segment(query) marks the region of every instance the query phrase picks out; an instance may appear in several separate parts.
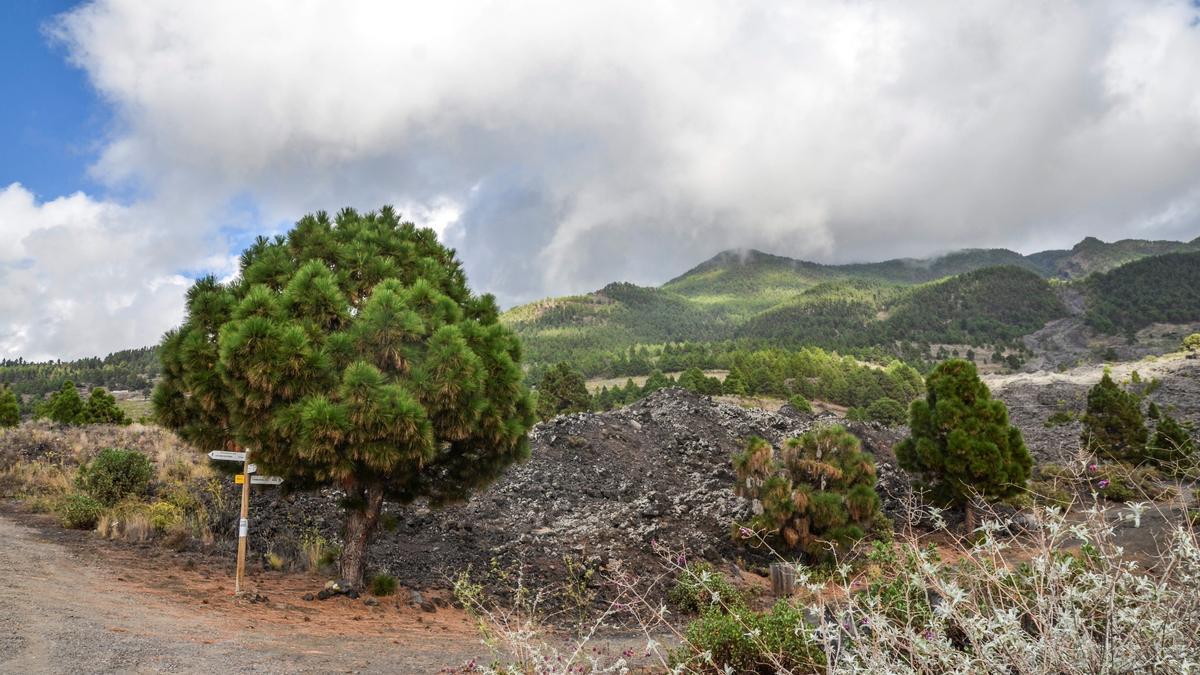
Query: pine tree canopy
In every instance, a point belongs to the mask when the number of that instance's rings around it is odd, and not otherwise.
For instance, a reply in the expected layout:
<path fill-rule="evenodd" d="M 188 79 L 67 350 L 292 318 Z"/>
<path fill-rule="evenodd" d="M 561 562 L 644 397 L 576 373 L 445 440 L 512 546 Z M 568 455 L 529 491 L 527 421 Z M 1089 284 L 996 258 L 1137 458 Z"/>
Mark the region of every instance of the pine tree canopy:
<path fill-rule="evenodd" d="M 454 252 L 440 245 L 433 231 L 402 221 L 390 206 L 373 214 L 344 209 L 332 220 L 323 212 L 303 217 L 286 236 L 257 239 L 241 256 L 239 278 L 225 285 L 209 277 L 198 280 L 187 294 L 185 322 L 165 335 L 160 348 L 164 375 L 152 398 L 159 420 L 202 450 L 246 447 L 261 471 L 281 475 L 292 488 L 333 484 L 347 490 L 349 503 L 367 503 L 367 522 L 354 525 L 372 531 L 381 498 L 405 502 L 427 496 L 434 504 L 460 499 L 495 479 L 506 466 L 528 455 L 527 429 L 535 422 L 532 398 L 523 384 L 520 344 L 512 332 L 498 322 L 498 309 L 491 295 L 473 296 Z"/>
<path fill-rule="evenodd" d="M 914 401 L 910 408 L 911 436 L 896 446 L 896 455 L 902 467 L 920 476 L 939 497 L 960 504 L 966 503 L 973 491 L 985 497 L 1000 498 L 1015 494 L 1025 487 L 1032 467 L 1032 459 L 1017 428 L 1009 424 L 1007 410 L 1003 402 L 993 399 L 987 386 L 979 379 L 974 362 L 954 359 L 939 364 L 926 380 L 926 399 Z"/>
<path fill-rule="evenodd" d="M 762 508 L 750 524 L 781 538 L 788 548 L 802 551 L 815 558 L 825 557 L 829 544 L 845 545 L 862 538 L 878 512 L 881 501 L 874 489 L 876 470 L 873 457 L 861 451 L 860 440 L 840 426 L 828 426 L 819 428 L 789 440 L 777 458 L 770 444 L 762 438 L 751 438 L 745 451 L 735 456 L 733 462 L 738 481 L 734 492 L 757 501 Z"/>
<path fill-rule="evenodd" d="M 591 406 L 591 396 L 587 390 L 583 376 L 565 363 L 559 363 L 544 374 L 537 387 L 537 409 L 539 417 L 544 420 L 563 414 L 588 411 Z"/>
<path fill-rule="evenodd" d="M 84 406 L 84 402 L 72 381 L 65 381 L 58 392 L 53 393 L 39 409 L 39 415 L 61 424 L 78 424 Z"/>
<path fill-rule="evenodd" d="M 1145 425 L 1138 397 L 1134 394 L 1123 390 L 1106 372 L 1098 383 L 1089 390 L 1081 438 L 1084 447 L 1113 459 L 1137 462 L 1144 458 L 1149 433 Z"/>

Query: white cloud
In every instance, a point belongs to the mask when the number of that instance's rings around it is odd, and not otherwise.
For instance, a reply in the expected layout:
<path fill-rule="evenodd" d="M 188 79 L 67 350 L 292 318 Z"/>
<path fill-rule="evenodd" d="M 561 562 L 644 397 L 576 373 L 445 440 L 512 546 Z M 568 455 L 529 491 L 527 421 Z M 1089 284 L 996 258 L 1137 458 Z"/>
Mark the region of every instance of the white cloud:
<path fill-rule="evenodd" d="M 150 343 L 181 319 L 183 293 L 190 281 L 170 269 L 187 257 L 163 252 L 185 248 L 187 239 L 162 240 L 166 232 L 153 226 L 153 210 L 142 206 L 128 207 L 93 199 L 81 193 L 40 203 L 29 190 L 16 183 L 0 189 L 0 285 L 4 290 L 0 300 L 0 357 L 33 359 L 95 355 Z"/>
<path fill-rule="evenodd" d="M 190 250 L 195 257 L 221 257 L 213 216 L 235 200 L 248 200 L 256 209 L 250 227 L 271 228 L 311 210 L 396 203 L 417 219 L 437 223 L 464 258 L 474 285 L 508 302 L 593 288 L 615 278 L 657 283 L 724 247 L 749 246 L 824 260 L 875 258 L 985 245 L 1025 247 L 1069 244 L 1083 236 L 1196 236 L 1200 176 L 1200 36 L 1191 2 L 725 2 L 332 2 L 278 0 L 169 3 L 97 0 L 68 13 L 53 31 L 115 111 L 118 125 L 93 172 L 114 187 L 134 186 L 166 214 L 185 203 L 190 217 L 158 219 L 170 242 L 188 227 L 207 244 Z M 145 282 L 129 277 L 135 289 L 111 287 L 116 307 Z"/>

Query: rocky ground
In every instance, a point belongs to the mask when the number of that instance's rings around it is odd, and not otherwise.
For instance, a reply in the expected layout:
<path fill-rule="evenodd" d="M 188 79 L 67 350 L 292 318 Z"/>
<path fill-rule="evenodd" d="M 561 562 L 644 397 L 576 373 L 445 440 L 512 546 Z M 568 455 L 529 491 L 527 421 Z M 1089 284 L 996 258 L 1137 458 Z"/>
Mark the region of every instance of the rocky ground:
<path fill-rule="evenodd" d="M 1011 419 L 1022 431 L 1028 446 L 1037 460 L 1044 462 L 1060 462 L 1075 456 L 1082 427 L 1077 420 L 1060 426 L 1046 426 L 1047 419 L 1056 412 L 1063 411 L 1079 416 L 1085 410 L 1087 391 L 1102 378 L 1106 365 L 1091 364 L 1056 372 L 1024 373 L 984 376 L 996 397 L 1006 402 Z M 1136 371 L 1144 389 L 1157 379 L 1159 384 L 1152 386 L 1148 398 L 1179 419 L 1193 423 L 1200 429 L 1200 359 L 1175 354 L 1145 360 L 1115 364 L 1110 367 L 1112 375 L 1118 382 L 1129 382 Z"/>
<path fill-rule="evenodd" d="M 612 594 L 599 580 L 626 569 L 646 574 L 664 568 L 651 543 L 726 565 L 739 560 L 752 568 L 762 562 L 730 538 L 731 525 L 748 515 L 745 502 L 733 494 L 732 458 L 750 436 L 759 435 L 777 444 L 819 425 L 839 422 L 833 415 L 806 415 L 786 406 L 776 411 L 745 407 L 670 388 L 621 410 L 565 416 L 540 425 L 533 430 L 531 460 L 511 468 L 499 481 L 467 503 L 433 511 L 421 505 L 386 505 L 384 524 L 370 553 L 369 569 L 394 575 L 402 584 L 426 590 L 447 589 L 464 569 L 499 593 L 513 590 L 520 570 L 522 583 L 545 589 L 574 590 L 587 602 L 602 605 Z M 1103 374 L 1099 365 L 1058 372 L 987 377 L 997 396 L 1005 401 L 1038 461 L 1060 461 L 1074 453 L 1079 432 L 1078 423 L 1046 428 L 1045 419 L 1058 410 L 1081 411 L 1086 392 Z M 251 514 L 251 560 L 255 569 L 265 569 L 268 553 L 296 561 L 304 538 L 318 535 L 336 543 L 342 518 L 337 490 L 287 495 L 276 488 L 259 487 L 253 491 Z M 1200 423 L 1200 361 L 1176 356 L 1117 366 L 1113 375 L 1126 380 L 1136 368 L 1145 382 L 1157 378 L 1161 384 L 1149 397 L 1186 420 Z M 896 468 L 891 449 L 905 431 L 852 423 L 849 428 L 877 458 L 885 507 L 892 509 L 907 495 L 907 478 Z M 211 504 L 218 540 L 205 550 L 218 559 L 232 559 L 236 526 L 236 487 L 226 479 L 223 505 Z M 34 435 L 35 441 L 21 453 L 42 456 L 62 451 L 51 434 Z"/>
<path fill-rule="evenodd" d="M 496 565 L 507 571 L 518 569 L 541 588 L 554 588 L 573 581 L 568 567 L 592 570 L 598 604 L 608 595 L 598 581 L 621 570 L 654 571 L 663 567 L 651 544 L 716 561 L 731 561 L 748 553 L 729 537 L 732 524 L 748 516 L 748 505 L 733 493 L 732 457 L 752 435 L 780 443 L 815 426 L 839 421 L 830 415 L 813 417 L 786 406 L 776 412 L 741 407 L 679 389 L 668 388 L 624 409 L 600 413 L 567 415 L 537 426 L 531 434 L 532 459 L 509 470 L 496 484 L 467 503 L 433 511 L 420 505 L 385 507 L 392 517 L 372 548 L 369 563 L 374 570 L 389 572 L 406 583 L 428 588 L 446 587 L 459 572 L 468 568 L 500 585 L 489 572 Z M 257 550 L 284 550 L 299 533 L 314 526 L 327 536 L 335 538 L 340 517 L 337 491 L 279 497 L 265 490 L 256 494 L 252 508 Z M 906 479 L 897 472 L 890 449 L 899 433 L 861 423 L 849 427 L 879 459 L 882 494 L 890 504 L 907 494 Z"/>

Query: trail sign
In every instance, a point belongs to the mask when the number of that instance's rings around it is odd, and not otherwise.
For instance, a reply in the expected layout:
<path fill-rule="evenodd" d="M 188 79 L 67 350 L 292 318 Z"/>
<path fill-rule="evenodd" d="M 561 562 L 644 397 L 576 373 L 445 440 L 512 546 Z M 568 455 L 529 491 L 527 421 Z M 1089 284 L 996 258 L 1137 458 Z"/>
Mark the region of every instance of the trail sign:
<path fill-rule="evenodd" d="M 246 473 L 250 473 L 252 474 L 257 472 L 257 468 L 256 464 L 248 463 L 245 469 Z"/>
<path fill-rule="evenodd" d="M 245 462 L 246 458 L 246 452 L 236 452 L 215 450 L 208 453 L 208 457 L 213 460 L 228 461 Z"/>
<path fill-rule="evenodd" d="M 283 482 L 283 478 L 276 476 L 269 476 L 251 475 L 251 484 L 279 485 Z"/>

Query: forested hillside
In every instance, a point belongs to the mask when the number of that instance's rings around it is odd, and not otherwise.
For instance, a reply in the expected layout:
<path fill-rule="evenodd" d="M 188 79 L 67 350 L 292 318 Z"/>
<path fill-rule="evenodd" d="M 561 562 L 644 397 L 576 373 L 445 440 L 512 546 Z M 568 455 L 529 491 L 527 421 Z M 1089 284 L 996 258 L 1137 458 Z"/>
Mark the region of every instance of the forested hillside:
<path fill-rule="evenodd" d="M 1089 278 L 1086 285 L 1089 306 L 1086 317 L 1087 323 L 1102 332 L 1113 333 L 1121 332 L 1130 333 L 1155 322 L 1178 323 L 1200 320 L 1200 252 L 1192 253 L 1179 253 L 1138 260 L 1106 273 Z"/>
<path fill-rule="evenodd" d="M 102 387 L 111 391 L 136 391 L 148 396 L 160 369 L 157 348 L 146 347 L 115 352 L 103 358 L 92 357 L 69 361 L 27 362 L 22 359 L 10 360 L 0 360 L 0 384 L 9 387 L 23 403 L 23 408 L 27 409 L 33 402 L 60 388 L 67 380 L 83 388 Z"/>
<path fill-rule="evenodd" d="M 614 283 L 592 294 L 535 302 L 506 312 L 503 320 L 522 336 L 533 376 L 551 364 L 567 360 L 587 376 L 648 375 L 666 346 L 687 343 L 682 349 L 693 354 L 696 344 L 706 344 L 723 353 L 768 347 L 798 348 L 811 345 L 877 361 L 898 357 L 922 368 L 930 364 L 932 344 L 967 345 L 991 354 L 1025 350 L 1020 338 L 1067 314 L 1050 281 L 1089 284 L 1090 324 L 1112 331 L 1137 323 L 1191 316 L 1186 291 L 1172 290 L 1159 305 L 1150 302 L 1141 318 L 1118 319 L 1110 315 L 1135 308 L 1133 278 L 1090 282 L 1083 278 L 1152 256 L 1161 261 L 1171 252 L 1200 249 L 1200 238 L 1189 243 L 1131 240 L 1108 243 L 1090 237 L 1068 250 L 1045 251 L 1026 256 L 1004 249 L 970 249 L 928 259 L 897 259 L 874 263 L 823 265 L 750 250 L 723 252 L 655 289 Z M 1153 285 L 1149 279 L 1135 282 L 1140 286 Z"/>

